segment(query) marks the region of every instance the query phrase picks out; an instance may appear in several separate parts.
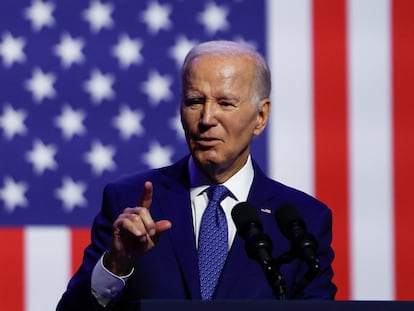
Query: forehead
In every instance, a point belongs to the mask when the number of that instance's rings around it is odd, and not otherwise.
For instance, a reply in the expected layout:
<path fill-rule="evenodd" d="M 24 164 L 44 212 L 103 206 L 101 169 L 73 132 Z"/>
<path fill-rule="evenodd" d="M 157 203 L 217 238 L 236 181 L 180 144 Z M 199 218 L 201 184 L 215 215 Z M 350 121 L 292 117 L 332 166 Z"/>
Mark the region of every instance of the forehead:
<path fill-rule="evenodd" d="M 208 81 L 212 83 L 216 82 L 217 83 L 229 82 L 234 83 L 240 82 L 241 83 L 250 83 L 254 77 L 255 68 L 255 64 L 252 58 L 248 55 L 243 54 L 239 55 L 208 54 L 205 54 L 194 58 L 188 66 L 185 76 L 185 82 L 192 84 L 201 81 Z"/>

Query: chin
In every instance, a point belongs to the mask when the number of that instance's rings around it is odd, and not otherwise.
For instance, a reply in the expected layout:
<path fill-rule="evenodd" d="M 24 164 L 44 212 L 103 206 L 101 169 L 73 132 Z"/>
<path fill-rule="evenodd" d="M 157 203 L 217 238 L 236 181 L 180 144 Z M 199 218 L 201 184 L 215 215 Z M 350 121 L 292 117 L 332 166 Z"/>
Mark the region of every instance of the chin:
<path fill-rule="evenodd" d="M 216 166 L 220 164 L 221 162 L 220 158 L 217 156 L 216 152 L 212 152 L 205 151 L 201 152 L 195 152 L 193 155 L 194 158 L 197 163 L 203 167 L 207 167 Z"/>

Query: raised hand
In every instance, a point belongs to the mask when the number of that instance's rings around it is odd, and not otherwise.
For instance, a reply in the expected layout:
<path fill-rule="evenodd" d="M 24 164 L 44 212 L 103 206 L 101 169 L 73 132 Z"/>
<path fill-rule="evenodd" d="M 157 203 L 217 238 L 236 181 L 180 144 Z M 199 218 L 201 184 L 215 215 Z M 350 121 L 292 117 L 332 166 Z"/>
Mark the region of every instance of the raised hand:
<path fill-rule="evenodd" d="M 171 222 L 167 220 L 162 220 L 155 222 L 152 218 L 150 211 L 152 200 L 153 190 L 153 186 L 151 182 L 147 181 L 144 185 L 144 190 L 141 198 L 137 206 L 125 208 L 122 214 L 120 214 L 113 224 L 113 235 L 111 248 L 104 258 L 104 266 L 116 275 L 126 275 L 131 271 L 136 258 L 152 249 L 156 244 L 161 233 L 171 228 Z"/>

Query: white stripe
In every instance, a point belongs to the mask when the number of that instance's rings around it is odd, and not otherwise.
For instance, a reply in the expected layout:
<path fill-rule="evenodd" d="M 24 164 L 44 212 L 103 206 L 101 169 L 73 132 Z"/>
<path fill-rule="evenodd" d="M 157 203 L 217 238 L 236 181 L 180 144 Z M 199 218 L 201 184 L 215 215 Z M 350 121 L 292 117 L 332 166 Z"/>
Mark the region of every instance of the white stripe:
<path fill-rule="evenodd" d="M 309 193 L 314 193 L 313 142 L 312 55 L 311 37 L 312 33 L 311 4 L 309 0 L 267 0 L 268 40 L 268 57 L 273 81 L 271 116 L 269 127 L 269 161 L 270 175 L 280 181 Z"/>
<path fill-rule="evenodd" d="M 62 227 L 40 227 L 27 227 L 25 230 L 25 270 L 26 284 L 25 293 L 26 311 L 34 311 L 55 310 L 57 303 L 65 288 L 70 274 L 71 257 L 70 246 L 70 229 Z"/>
<path fill-rule="evenodd" d="M 391 99 L 390 82 L 390 5 L 388 0 L 350 0 L 348 9 L 349 41 L 349 52 L 350 120 L 350 150 L 351 228 L 351 247 L 352 299 L 360 300 L 371 299 L 394 299 L 394 283 L 392 189 Z"/>

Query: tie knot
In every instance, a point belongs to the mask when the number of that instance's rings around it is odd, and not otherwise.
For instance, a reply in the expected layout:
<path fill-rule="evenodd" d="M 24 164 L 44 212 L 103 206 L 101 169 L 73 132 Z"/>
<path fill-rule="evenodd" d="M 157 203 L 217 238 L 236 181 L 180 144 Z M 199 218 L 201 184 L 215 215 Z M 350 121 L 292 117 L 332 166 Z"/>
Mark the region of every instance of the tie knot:
<path fill-rule="evenodd" d="M 226 197 L 230 194 L 230 192 L 227 187 L 226 187 L 222 185 L 212 185 L 214 186 L 210 186 L 208 190 L 209 198 L 210 202 L 217 204 L 218 204 Z"/>

